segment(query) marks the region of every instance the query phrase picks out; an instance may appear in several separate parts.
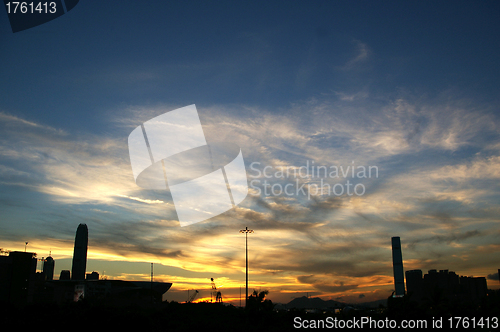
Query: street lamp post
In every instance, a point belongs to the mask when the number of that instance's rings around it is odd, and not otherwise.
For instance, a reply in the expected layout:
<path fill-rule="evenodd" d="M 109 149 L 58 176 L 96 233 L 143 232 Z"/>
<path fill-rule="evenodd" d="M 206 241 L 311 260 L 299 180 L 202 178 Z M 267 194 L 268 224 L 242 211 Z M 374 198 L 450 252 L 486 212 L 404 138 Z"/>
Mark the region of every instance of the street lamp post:
<path fill-rule="evenodd" d="M 248 233 L 254 233 L 254 231 L 253 230 L 249 230 L 247 226 L 244 230 L 240 230 L 239 232 L 241 233 L 245 233 L 246 239 L 246 292 L 245 307 L 247 307 L 248 295 Z"/>

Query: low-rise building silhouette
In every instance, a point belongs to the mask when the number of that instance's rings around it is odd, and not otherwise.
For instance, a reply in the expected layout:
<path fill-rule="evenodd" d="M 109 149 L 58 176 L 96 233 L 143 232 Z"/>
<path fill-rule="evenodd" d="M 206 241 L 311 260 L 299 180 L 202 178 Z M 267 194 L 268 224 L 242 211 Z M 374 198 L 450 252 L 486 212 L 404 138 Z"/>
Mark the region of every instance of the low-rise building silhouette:
<path fill-rule="evenodd" d="M 69 270 L 61 270 L 59 278 L 59 280 L 63 281 L 66 280 L 71 280 L 70 275 L 71 277 L 71 274 Z"/>
<path fill-rule="evenodd" d="M 429 303 L 450 302 L 477 305 L 487 295 L 487 285 L 485 277 L 476 277 L 458 276 L 455 272 L 447 270 L 442 270 L 438 271 L 433 269 L 423 276 L 421 270 L 414 270 L 406 271 L 406 278 L 407 294 L 412 301 L 416 301 L 422 303 Z"/>

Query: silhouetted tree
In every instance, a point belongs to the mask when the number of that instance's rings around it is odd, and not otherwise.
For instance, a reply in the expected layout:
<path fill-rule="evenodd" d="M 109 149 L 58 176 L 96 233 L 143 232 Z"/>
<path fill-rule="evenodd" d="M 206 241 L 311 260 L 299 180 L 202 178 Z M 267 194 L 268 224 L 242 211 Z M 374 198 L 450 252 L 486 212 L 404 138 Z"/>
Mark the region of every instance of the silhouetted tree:
<path fill-rule="evenodd" d="M 272 311 L 274 307 L 274 306 L 271 300 L 264 298 L 268 295 L 269 291 L 268 290 L 260 291 L 262 292 L 257 292 L 257 290 L 253 290 L 255 291 L 249 296 L 247 304 L 247 309 L 251 310 L 252 311 Z"/>

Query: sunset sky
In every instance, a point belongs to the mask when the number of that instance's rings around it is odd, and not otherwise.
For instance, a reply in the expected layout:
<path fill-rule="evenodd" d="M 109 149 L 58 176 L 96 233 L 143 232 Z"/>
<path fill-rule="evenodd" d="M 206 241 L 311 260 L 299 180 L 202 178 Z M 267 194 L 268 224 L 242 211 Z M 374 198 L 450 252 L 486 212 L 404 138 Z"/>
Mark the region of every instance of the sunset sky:
<path fill-rule="evenodd" d="M 0 11 L 0 249 L 24 251 L 24 244 L 40 258 L 53 254 L 56 275 L 70 268 L 75 232 L 81 222 L 89 228 L 88 272 L 96 271 L 110 279 L 150 280 L 150 263 L 154 263 L 155 280 L 173 283 L 166 300 L 186 301 L 188 290 L 200 290 L 200 299 L 210 298 L 210 278 L 214 278 L 226 301 L 239 305 L 240 288 L 245 286 L 245 236 L 238 231 L 247 227 L 256 233 L 249 234 L 250 290 L 268 290 L 271 301 L 285 303 L 305 294 L 347 302 L 362 302 L 387 298 L 393 291 L 391 236 L 401 236 L 404 270 L 448 269 L 460 275 L 488 277 L 488 288 L 499 289 L 500 241 L 500 3 L 495 1 L 360 1 L 352 2 L 328 1 L 80 1 L 72 11 L 48 23 L 13 34 L 5 10 Z M 247 198 L 236 208 L 203 222 L 180 228 L 170 191 L 142 189 L 135 184 L 126 140 L 134 128 L 157 115 L 195 103 L 208 142 L 235 142 L 242 150 L 250 189 Z M 347 188 L 347 180 L 358 193 L 335 194 L 331 189 Z M 318 165 L 329 171 L 316 173 Z M 288 184 L 288 193 L 279 191 Z"/>

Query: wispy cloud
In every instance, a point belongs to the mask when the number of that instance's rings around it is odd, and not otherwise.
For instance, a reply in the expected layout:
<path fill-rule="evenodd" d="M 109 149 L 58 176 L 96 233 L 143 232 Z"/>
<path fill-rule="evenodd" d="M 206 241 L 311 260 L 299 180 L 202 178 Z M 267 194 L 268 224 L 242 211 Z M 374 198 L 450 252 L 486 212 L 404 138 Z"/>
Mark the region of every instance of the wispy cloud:
<path fill-rule="evenodd" d="M 143 190 L 135 185 L 129 163 L 126 138 L 131 129 L 150 118 L 169 110 L 167 106 L 129 108 L 109 124 L 117 129 L 113 136 L 70 135 L 7 115 L 0 117 L 2 148 L 0 152 L 1 184 L 41 193 L 46 206 L 39 213 L 39 222 L 67 238 L 69 247 L 74 229 L 66 220 L 89 223 L 93 256 L 111 260 L 152 261 L 188 271 L 239 275 L 243 270 L 242 238 L 237 230 L 246 226 L 256 230 L 250 235 L 252 270 L 258 284 L 279 288 L 278 282 L 291 292 L 299 289 L 294 280 L 308 289 L 334 297 L 345 295 L 357 300 L 362 293 L 370 300 L 391 289 L 390 236 L 402 235 L 405 257 L 413 268 L 442 267 L 438 264 L 454 264 L 450 269 L 476 269 L 472 262 L 490 262 L 474 249 L 480 244 L 487 250 L 494 244 L 493 233 L 499 234 L 496 201 L 500 189 L 493 180 L 499 178 L 499 156 L 496 148 L 498 120 L 492 114 L 457 100 L 448 102 L 402 97 L 375 104 L 369 95 L 365 98 L 312 100 L 291 105 L 287 113 L 283 114 L 248 106 L 222 106 L 198 107 L 208 142 L 230 141 L 241 146 L 247 166 L 256 160 L 263 166 L 279 166 L 302 167 L 308 160 L 320 165 L 377 165 L 381 176 L 366 181 L 366 194 L 362 196 L 342 196 L 314 195 L 309 199 L 295 195 L 290 197 L 257 195 L 255 189 L 241 205 L 215 218 L 184 228 L 179 227 L 169 192 Z M 0 202 L 6 209 L 15 209 L 4 197 Z M 313 183 L 315 178 L 300 179 L 300 184 Z M 289 278 L 286 283 L 279 278 Z"/>
<path fill-rule="evenodd" d="M 163 204 L 166 202 L 159 200 L 141 199 L 142 198 L 128 196 L 126 195 L 118 195 L 116 196 L 122 197 L 129 198 L 129 199 L 137 201 L 148 204 Z"/>
<path fill-rule="evenodd" d="M 362 42 L 358 40 L 353 40 L 352 44 L 355 44 L 356 48 L 356 55 L 354 56 L 342 66 L 338 68 L 345 71 L 351 70 L 357 67 L 368 59 L 370 54 L 370 50 L 367 44 Z"/>
<path fill-rule="evenodd" d="M 12 128 L 17 126 L 37 128 L 47 131 L 55 132 L 60 135 L 66 135 L 67 133 L 61 129 L 56 129 L 52 127 L 45 125 L 39 124 L 16 116 L 5 112 L 0 112 L 0 122 L 7 124 Z"/>

